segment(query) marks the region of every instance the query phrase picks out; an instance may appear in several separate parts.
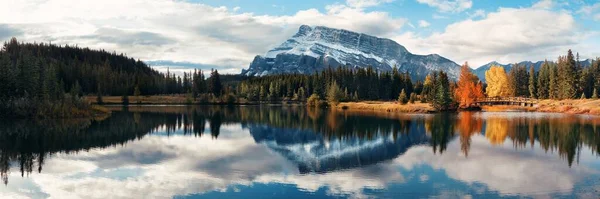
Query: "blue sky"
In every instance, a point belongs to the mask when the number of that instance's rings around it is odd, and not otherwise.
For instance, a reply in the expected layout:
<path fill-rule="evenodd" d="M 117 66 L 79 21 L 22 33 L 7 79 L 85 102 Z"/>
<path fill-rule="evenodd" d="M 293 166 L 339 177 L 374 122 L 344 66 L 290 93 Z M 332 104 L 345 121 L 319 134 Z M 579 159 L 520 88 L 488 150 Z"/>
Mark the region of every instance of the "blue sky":
<path fill-rule="evenodd" d="M 22 41 L 35 42 L 52 42 L 58 44 L 72 44 L 121 52 L 148 62 L 160 70 L 184 71 L 193 68 L 209 69 L 214 68 L 226 73 L 238 73 L 249 65 L 253 58 L 280 44 L 296 32 L 300 25 L 320 25 L 354 31 L 392 39 L 416 54 L 439 54 L 460 64 L 467 60 L 473 68 L 492 61 L 507 63 L 523 61 L 553 60 L 570 49 L 580 53 L 583 58 L 594 58 L 600 55 L 600 2 L 591 0 L 417 0 L 307 0 L 301 1 L 267 0 L 134 0 L 79 1 L 75 0 L 25 0 L 12 2 L 10 6 L 0 7 L 0 40 L 6 40 L 13 36 Z"/>

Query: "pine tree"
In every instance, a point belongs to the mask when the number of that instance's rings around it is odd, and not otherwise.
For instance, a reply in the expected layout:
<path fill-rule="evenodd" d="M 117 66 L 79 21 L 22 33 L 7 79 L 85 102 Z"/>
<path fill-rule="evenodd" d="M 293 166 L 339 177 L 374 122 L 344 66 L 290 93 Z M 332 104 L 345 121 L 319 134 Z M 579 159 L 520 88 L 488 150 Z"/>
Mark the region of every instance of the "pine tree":
<path fill-rule="evenodd" d="M 536 86 L 537 79 L 536 75 L 533 64 L 530 68 L 529 75 L 529 93 L 530 98 L 537 98 L 537 84 Z"/>
<path fill-rule="evenodd" d="M 259 97 L 260 101 L 264 101 L 267 100 L 267 92 L 265 88 L 266 87 L 260 86 Z"/>
<path fill-rule="evenodd" d="M 298 100 L 304 101 L 306 98 L 306 93 L 304 89 L 304 87 L 300 87 L 298 90 Z"/>
<path fill-rule="evenodd" d="M 407 95 L 406 94 L 405 89 L 402 89 L 400 93 L 398 98 L 398 102 L 400 102 L 402 104 L 406 104 L 408 101 Z"/>
<path fill-rule="evenodd" d="M 434 98 L 435 92 L 435 83 L 436 85 L 437 74 L 435 73 L 431 73 L 426 76 L 422 93 L 422 99 L 421 97 L 422 102 L 426 102 L 430 101 Z"/>
<path fill-rule="evenodd" d="M 332 106 L 336 106 L 339 102 L 340 100 L 343 96 L 343 94 L 337 83 L 338 82 L 333 81 L 329 86 L 327 90 L 327 100 Z"/>
<path fill-rule="evenodd" d="M 70 93 L 73 102 L 79 101 L 79 100 L 81 93 L 81 87 L 79 83 L 80 82 L 76 82 L 71 88 Z"/>
<path fill-rule="evenodd" d="M 557 96 L 561 99 L 571 99 L 576 97 L 578 86 L 577 79 L 578 81 L 577 74 L 577 66 L 573 54 L 570 49 L 566 57 L 559 57 L 558 62 L 558 80 L 559 96 Z"/>
<path fill-rule="evenodd" d="M 542 65 L 538 74 L 537 81 L 537 97 L 540 99 L 548 99 L 549 97 L 549 93 L 550 73 L 550 66 L 547 60 Z"/>
<path fill-rule="evenodd" d="M 550 99 L 555 99 L 559 98 L 558 92 L 559 86 L 558 84 L 557 67 L 553 66 L 551 68 L 550 66 L 549 76 L 549 80 L 548 95 Z"/>
<path fill-rule="evenodd" d="M 408 72 L 406 72 L 404 76 L 404 88 L 406 91 L 407 96 L 410 96 L 414 91 L 413 84 L 410 76 Z"/>
<path fill-rule="evenodd" d="M 272 101 L 275 101 L 277 98 L 278 97 L 277 93 L 276 84 L 275 86 L 274 82 L 271 82 L 269 86 L 269 90 L 268 99 Z"/>
<path fill-rule="evenodd" d="M 347 87 L 345 89 L 344 87 L 343 99 L 341 100 L 345 101 L 349 101 L 350 98 Z"/>
<path fill-rule="evenodd" d="M 208 86 L 209 92 L 216 96 L 216 97 L 220 97 L 221 96 L 223 87 L 220 78 L 220 76 L 217 70 L 213 70 L 211 73 L 211 77 L 209 78 L 209 82 Z"/>
<path fill-rule="evenodd" d="M 450 90 L 449 81 L 447 76 L 445 72 L 440 71 L 435 85 L 435 96 L 432 102 L 433 107 L 437 110 L 443 111 L 448 110 L 451 108 L 452 100 Z"/>
<path fill-rule="evenodd" d="M 412 92 L 414 93 L 411 93 L 409 101 L 411 104 L 414 104 L 416 100 L 416 93 Z"/>

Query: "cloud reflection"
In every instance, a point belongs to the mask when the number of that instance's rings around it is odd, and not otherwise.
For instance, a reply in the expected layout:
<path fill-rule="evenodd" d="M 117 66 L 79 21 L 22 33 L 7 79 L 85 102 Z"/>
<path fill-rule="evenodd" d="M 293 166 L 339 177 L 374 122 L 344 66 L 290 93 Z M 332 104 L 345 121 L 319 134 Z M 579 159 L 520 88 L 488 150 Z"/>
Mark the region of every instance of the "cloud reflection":
<path fill-rule="evenodd" d="M 507 128 L 492 128 L 497 118 L 478 114 L 460 116 L 461 120 L 457 121 L 452 117 L 424 117 L 407 122 L 400 133 L 387 135 L 375 131 L 365 138 L 356 141 L 356 149 L 361 150 L 361 144 L 368 144 L 373 149 L 380 146 L 395 147 L 386 143 L 397 143 L 425 138 L 432 141 L 413 145 L 391 156 L 383 155 L 391 150 L 364 150 L 371 153 L 370 157 L 385 157 L 374 164 L 364 163 L 356 167 L 341 167 L 321 173 L 317 172 L 302 173 L 296 160 L 290 155 L 274 149 L 289 148 L 307 149 L 302 153 L 311 153 L 316 162 L 321 157 L 332 157 L 337 154 L 332 160 L 341 161 L 350 153 L 344 151 L 343 142 L 353 142 L 352 136 L 331 139 L 309 130 L 297 131 L 289 135 L 277 128 L 264 125 L 276 135 L 252 132 L 254 126 L 237 122 L 230 117 L 223 117 L 218 136 L 192 136 L 178 132 L 185 124 L 163 128 L 158 131 L 125 144 L 101 149 L 97 148 L 75 153 L 56 153 L 46 159 L 43 172 L 33 174 L 26 178 L 21 178 L 17 167 L 12 168 L 10 174 L 11 184 L 0 188 L 0 194 L 9 198 L 49 196 L 55 198 L 160 198 L 212 192 L 227 192 L 231 186 L 251 186 L 255 184 L 291 184 L 304 191 L 313 192 L 323 189 L 332 196 L 349 194 L 358 197 L 370 197 L 374 193 L 366 190 L 386 190 L 399 183 L 416 190 L 391 190 L 398 192 L 419 191 L 413 179 L 422 184 L 433 187 L 452 183 L 469 185 L 473 190 L 455 190 L 454 194 L 464 195 L 471 194 L 498 193 L 502 196 L 551 196 L 555 193 L 570 194 L 587 178 L 599 175 L 598 170 L 590 166 L 599 163 L 594 153 L 581 153 L 582 164 L 569 165 L 564 163 L 564 157 L 542 150 L 545 146 L 558 147 L 556 143 L 544 144 L 544 138 L 520 129 L 524 123 L 537 122 L 516 117 Z M 418 193 L 426 196 L 451 197 L 445 188 L 433 193 Z M 536 140 L 531 149 L 518 148 L 523 141 Z M 553 120 L 544 120 L 560 130 L 562 118 Z M 557 142 L 568 144 L 559 132 L 555 132 Z M 502 134 L 503 139 L 489 139 L 490 134 Z M 440 172 L 451 179 L 442 179 L 436 172 Z M 369 130 L 364 126 L 353 126 L 359 130 Z M 439 146 L 440 150 L 433 150 L 431 145 Z M 422 168 L 432 168 L 435 172 L 429 172 Z M 169 133 L 161 132 L 168 129 L 176 131 Z M 426 131 L 418 126 L 428 126 Z M 480 193 L 477 186 L 483 186 Z"/>

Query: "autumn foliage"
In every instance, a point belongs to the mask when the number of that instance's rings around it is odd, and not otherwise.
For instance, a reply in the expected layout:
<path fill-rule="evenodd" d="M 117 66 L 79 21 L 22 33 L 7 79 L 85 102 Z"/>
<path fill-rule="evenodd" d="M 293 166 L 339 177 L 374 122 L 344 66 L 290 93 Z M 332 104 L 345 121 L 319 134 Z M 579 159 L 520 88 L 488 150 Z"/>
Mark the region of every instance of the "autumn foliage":
<path fill-rule="evenodd" d="M 459 108 L 469 108 L 474 102 L 477 98 L 481 98 L 485 97 L 482 84 L 479 80 L 477 76 L 475 76 L 471 71 L 468 63 L 464 63 L 461 69 L 461 73 L 459 79 L 457 83 L 457 87 L 455 90 L 455 97 L 459 103 Z"/>
<path fill-rule="evenodd" d="M 511 91 L 509 87 L 509 81 L 508 77 L 504 68 L 500 66 L 491 66 L 491 68 L 487 71 L 485 73 L 486 80 L 488 85 L 486 90 L 488 97 L 507 97 L 511 95 Z"/>

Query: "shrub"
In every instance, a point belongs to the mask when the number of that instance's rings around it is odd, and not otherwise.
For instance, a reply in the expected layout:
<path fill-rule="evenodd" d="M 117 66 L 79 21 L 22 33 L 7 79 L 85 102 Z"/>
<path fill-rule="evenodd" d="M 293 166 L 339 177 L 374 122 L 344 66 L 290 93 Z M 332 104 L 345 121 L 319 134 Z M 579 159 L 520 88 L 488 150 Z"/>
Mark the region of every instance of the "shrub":
<path fill-rule="evenodd" d="M 320 105 L 320 101 L 321 101 L 320 97 L 316 94 L 312 94 L 308 99 L 307 102 L 307 106 L 314 107 L 316 107 Z"/>
<path fill-rule="evenodd" d="M 199 103 L 204 104 L 208 103 L 209 101 L 209 96 L 206 94 L 202 94 L 200 95 L 199 95 L 198 99 Z"/>
<path fill-rule="evenodd" d="M 232 94 L 227 94 L 226 96 L 225 94 L 223 101 L 228 104 L 234 104 L 236 101 L 236 96 Z"/>

